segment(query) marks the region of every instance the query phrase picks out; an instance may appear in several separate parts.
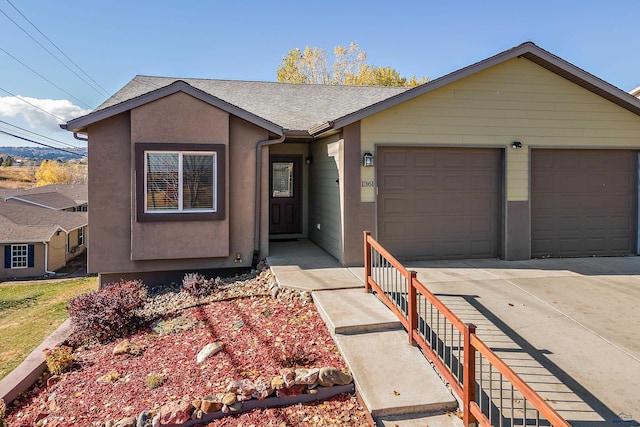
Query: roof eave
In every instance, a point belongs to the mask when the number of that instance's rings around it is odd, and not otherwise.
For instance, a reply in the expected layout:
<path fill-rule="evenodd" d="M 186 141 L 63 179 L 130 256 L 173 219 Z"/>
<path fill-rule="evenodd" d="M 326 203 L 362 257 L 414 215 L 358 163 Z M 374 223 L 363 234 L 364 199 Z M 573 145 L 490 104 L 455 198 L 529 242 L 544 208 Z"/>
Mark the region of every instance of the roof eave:
<path fill-rule="evenodd" d="M 112 106 L 92 112 L 84 116 L 71 120 L 66 123 L 59 125 L 62 129 L 73 132 L 81 132 L 86 131 L 86 127 L 92 124 L 148 103 L 173 94 L 179 92 L 183 92 L 200 100 L 265 129 L 279 136 L 283 135 L 283 128 L 274 123 L 262 118 L 192 86 L 182 80 L 178 80 L 168 85 Z"/>

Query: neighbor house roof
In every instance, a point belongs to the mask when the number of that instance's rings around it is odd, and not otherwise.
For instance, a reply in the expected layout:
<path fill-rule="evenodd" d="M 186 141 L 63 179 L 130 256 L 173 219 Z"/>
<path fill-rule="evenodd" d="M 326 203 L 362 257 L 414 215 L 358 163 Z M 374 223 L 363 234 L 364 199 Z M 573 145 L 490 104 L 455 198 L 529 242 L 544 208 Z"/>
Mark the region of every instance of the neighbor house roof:
<path fill-rule="evenodd" d="M 292 131 L 315 136 L 336 130 L 369 116 L 511 59 L 522 57 L 640 116 L 640 100 L 631 95 L 535 45 L 531 42 L 527 42 L 494 56 L 414 88 L 289 84 L 284 83 L 172 78 L 164 77 L 137 76 L 124 87 L 91 113 L 70 121 L 61 127 L 74 132 L 84 132 L 88 125 L 176 92 L 182 91 L 263 127 L 278 135 Z"/>
<path fill-rule="evenodd" d="M 0 200 L 0 243 L 41 242 L 47 242 L 58 229 L 68 232 L 87 225 L 87 213 L 81 212 L 70 212 L 51 209 L 13 200 Z"/>
<path fill-rule="evenodd" d="M 59 210 L 66 209 L 86 204 L 88 199 L 88 189 L 86 184 L 71 184 L 67 185 L 54 184 L 29 189 L 11 190 L 0 190 L 0 197 L 3 199 L 11 199 L 18 200 L 51 209 Z"/>

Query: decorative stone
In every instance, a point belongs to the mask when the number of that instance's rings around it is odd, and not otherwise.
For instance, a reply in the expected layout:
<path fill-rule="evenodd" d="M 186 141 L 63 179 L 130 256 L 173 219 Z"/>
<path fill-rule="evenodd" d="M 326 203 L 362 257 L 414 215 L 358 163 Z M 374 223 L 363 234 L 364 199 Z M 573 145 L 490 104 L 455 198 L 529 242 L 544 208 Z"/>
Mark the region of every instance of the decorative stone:
<path fill-rule="evenodd" d="M 340 386 L 350 384 L 353 380 L 351 375 L 343 372 L 335 368 L 329 367 L 324 367 L 320 369 L 318 377 L 318 381 L 320 385 L 326 387 L 330 387 L 335 385 Z"/>
<path fill-rule="evenodd" d="M 61 376 L 57 375 L 53 375 L 47 379 L 47 387 L 51 387 L 62 380 L 63 379 Z"/>
<path fill-rule="evenodd" d="M 230 393 L 226 393 L 222 399 L 222 404 L 227 406 L 232 405 L 237 401 L 237 397 L 235 393 L 231 393 L 230 391 Z"/>
<path fill-rule="evenodd" d="M 280 370 L 280 373 L 284 381 L 284 386 L 287 387 L 292 387 L 295 383 L 295 372 L 292 370 L 294 369 L 287 368 Z"/>
<path fill-rule="evenodd" d="M 161 425 L 172 424 L 182 424 L 189 420 L 190 418 L 193 407 L 190 401 L 181 401 L 169 403 L 161 407 L 159 412 Z"/>
<path fill-rule="evenodd" d="M 152 427 L 152 416 L 151 412 L 145 410 L 140 413 L 137 418 L 136 423 L 136 427 Z"/>
<path fill-rule="evenodd" d="M 271 387 L 276 390 L 282 389 L 285 386 L 283 377 L 281 376 L 275 376 L 271 381 Z"/>
<path fill-rule="evenodd" d="M 113 427 L 114 425 L 114 421 L 110 420 L 108 420 L 107 422 L 106 420 L 104 427 Z"/>
<path fill-rule="evenodd" d="M 299 298 L 301 302 L 306 303 L 310 303 L 313 301 L 312 298 L 311 293 L 307 291 L 301 291 L 300 294 Z"/>
<path fill-rule="evenodd" d="M 279 286 L 275 285 L 271 290 L 271 296 L 273 299 L 277 299 L 279 292 L 280 294 L 280 290 Z"/>
<path fill-rule="evenodd" d="M 216 354 L 222 350 L 224 345 L 222 342 L 213 342 L 215 343 L 210 343 L 205 346 L 198 354 L 196 358 L 197 363 L 202 363 L 208 358 Z"/>
<path fill-rule="evenodd" d="M 125 339 L 117 344 L 113 349 L 112 352 L 113 355 L 124 355 L 122 354 L 138 355 L 142 354 L 143 347 L 138 345 L 131 342 L 127 339 Z"/>
<path fill-rule="evenodd" d="M 304 368 L 299 368 L 295 370 L 295 385 L 301 384 L 309 386 L 315 385 L 318 379 L 319 369 L 315 368 L 310 369 Z"/>
<path fill-rule="evenodd" d="M 231 381 L 227 387 L 227 392 L 233 393 L 238 395 L 247 396 L 251 396 L 255 390 L 255 386 L 253 382 L 247 379 Z"/>
<path fill-rule="evenodd" d="M 228 407 L 231 412 L 235 412 L 239 411 L 242 407 L 242 402 L 237 402 L 232 405 L 229 405 Z"/>
<path fill-rule="evenodd" d="M 252 395 L 252 397 L 257 399 L 262 400 L 270 396 L 274 392 L 274 388 L 271 386 L 271 382 L 263 378 L 258 378 L 254 383 L 255 389 Z"/>
<path fill-rule="evenodd" d="M 157 414 L 153 417 L 152 422 L 152 427 L 160 427 L 160 414 Z"/>
<path fill-rule="evenodd" d="M 136 418 L 131 417 L 127 417 L 127 418 L 122 419 L 115 423 L 113 427 L 136 427 Z"/>
<path fill-rule="evenodd" d="M 199 410 L 201 409 L 201 405 L 202 401 L 200 400 L 194 400 L 193 399 L 192 404 L 195 410 Z"/>
<path fill-rule="evenodd" d="M 307 386 L 303 384 L 299 384 L 291 387 L 281 389 L 276 391 L 276 396 L 279 397 L 295 396 L 304 393 L 304 392 L 307 388 Z"/>
<path fill-rule="evenodd" d="M 204 398 L 202 401 L 199 409 L 201 410 L 206 414 L 208 414 L 216 412 L 221 410 L 223 405 L 222 402 L 214 400 L 213 398 L 207 399 L 209 398 Z"/>

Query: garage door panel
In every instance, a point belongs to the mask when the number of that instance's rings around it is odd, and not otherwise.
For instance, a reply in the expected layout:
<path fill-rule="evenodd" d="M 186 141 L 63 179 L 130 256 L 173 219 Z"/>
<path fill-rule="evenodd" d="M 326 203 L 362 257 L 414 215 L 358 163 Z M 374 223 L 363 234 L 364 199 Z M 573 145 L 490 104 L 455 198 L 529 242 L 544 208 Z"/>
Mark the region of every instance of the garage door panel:
<path fill-rule="evenodd" d="M 636 253 L 637 207 L 637 152 L 630 150 L 553 150 L 533 149 L 531 155 L 531 173 L 532 177 L 531 204 L 532 256 L 566 256 L 623 255 Z"/>
<path fill-rule="evenodd" d="M 401 258 L 430 259 L 494 258 L 499 255 L 500 239 L 502 180 L 501 149 L 456 149 L 416 147 L 404 147 L 405 162 L 397 160 L 398 149 L 381 147 L 377 154 L 382 166 L 377 169 L 378 195 L 378 239 L 396 256 Z M 402 203 L 402 209 L 393 209 L 386 203 Z M 405 176 L 405 188 L 396 188 L 401 181 L 398 176 Z M 408 168 L 389 167 L 390 163 L 410 165 Z M 388 151 L 393 153 L 393 162 L 385 161 Z M 402 201 L 397 197 L 391 202 L 394 192 L 404 195 Z M 394 176 L 394 181 L 386 180 L 388 176 Z M 394 186 L 385 185 L 392 182 Z"/>
<path fill-rule="evenodd" d="M 385 156 L 382 160 L 382 167 L 406 168 L 408 166 L 406 157 L 402 151 L 394 151 L 392 150 L 387 152 Z"/>

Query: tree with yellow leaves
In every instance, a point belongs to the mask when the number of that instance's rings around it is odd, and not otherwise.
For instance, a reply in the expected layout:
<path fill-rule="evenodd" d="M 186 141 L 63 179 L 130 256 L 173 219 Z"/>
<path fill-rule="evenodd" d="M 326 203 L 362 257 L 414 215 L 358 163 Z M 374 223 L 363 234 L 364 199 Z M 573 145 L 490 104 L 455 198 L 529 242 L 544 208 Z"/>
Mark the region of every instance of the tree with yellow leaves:
<path fill-rule="evenodd" d="M 44 160 L 36 171 L 35 173 L 36 183 L 37 186 L 42 186 L 52 184 L 87 184 L 87 167 L 82 165 L 76 164 L 72 165 L 67 163 L 62 163 L 55 160 Z"/>
<path fill-rule="evenodd" d="M 289 51 L 287 56 L 283 57 L 283 63 L 277 68 L 277 78 L 279 82 L 310 84 L 322 84 L 368 86 L 387 86 L 412 87 L 428 82 L 427 78 L 423 77 L 417 78 L 413 75 L 409 78 L 404 77 L 396 70 L 390 67 L 380 67 L 372 65 L 366 63 L 367 54 L 362 51 L 357 43 L 352 43 L 347 47 L 337 46 L 334 50 L 334 61 L 330 63 L 327 52 L 323 49 L 316 47 L 312 48 L 308 46 L 302 51 L 297 47 Z"/>

